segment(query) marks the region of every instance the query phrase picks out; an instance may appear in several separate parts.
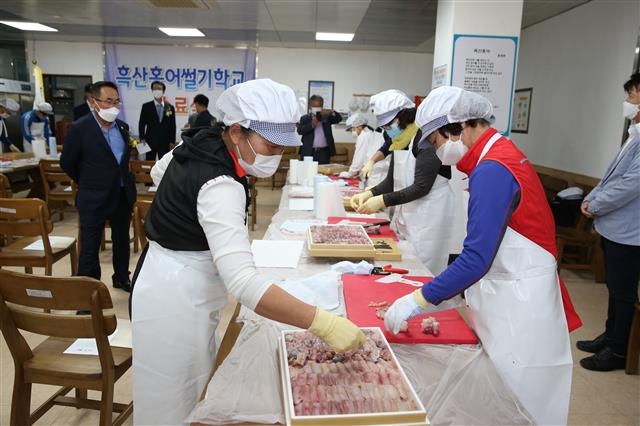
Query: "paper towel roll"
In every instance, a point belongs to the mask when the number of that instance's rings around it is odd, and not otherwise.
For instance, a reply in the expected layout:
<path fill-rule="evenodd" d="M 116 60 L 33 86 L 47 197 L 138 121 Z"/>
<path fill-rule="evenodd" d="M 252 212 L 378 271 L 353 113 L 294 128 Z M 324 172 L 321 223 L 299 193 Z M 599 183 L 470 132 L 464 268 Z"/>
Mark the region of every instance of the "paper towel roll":
<path fill-rule="evenodd" d="M 317 197 L 314 197 L 316 209 L 315 210 L 315 216 L 319 219 L 326 219 L 330 216 L 344 216 L 345 213 L 338 185 L 333 182 L 319 182 L 317 186 Z"/>
<path fill-rule="evenodd" d="M 318 163 L 317 161 L 314 161 L 310 162 L 306 162 L 306 168 L 307 166 L 306 173 L 307 185 L 310 186 L 314 183 L 313 182 L 314 176 L 318 174 Z"/>
<path fill-rule="evenodd" d="M 316 211 L 316 206 L 318 205 L 316 201 L 317 200 L 317 196 L 318 184 L 322 182 L 329 182 L 329 178 L 325 175 L 322 175 L 316 174 L 313 179 L 313 185 L 314 207 L 314 215 Z"/>
<path fill-rule="evenodd" d="M 289 169 L 288 182 L 291 184 L 296 184 L 298 183 L 297 178 L 297 165 L 300 161 L 296 159 L 290 159 Z"/>
<path fill-rule="evenodd" d="M 313 156 L 304 156 L 302 161 L 309 162 L 313 161 Z"/>
<path fill-rule="evenodd" d="M 307 177 L 307 162 L 302 161 L 298 161 L 296 169 L 297 170 L 296 175 L 296 183 L 302 185 L 306 186 L 310 186 L 312 184 L 310 183 L 305 183 L 305 181 Z"/>
<path fill-rule="evenodd" d="M 42 138 L 34 138 L 32 141 L 32 147 L 35 159 L 36 158 L 45 158 L 47 157 L 46 146 L 46 141 Z"/>

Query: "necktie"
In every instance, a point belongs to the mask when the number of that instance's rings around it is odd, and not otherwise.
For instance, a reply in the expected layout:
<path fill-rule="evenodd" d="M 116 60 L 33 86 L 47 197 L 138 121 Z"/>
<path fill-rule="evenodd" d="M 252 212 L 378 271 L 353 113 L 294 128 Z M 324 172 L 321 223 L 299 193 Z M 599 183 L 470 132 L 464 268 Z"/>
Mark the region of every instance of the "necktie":
<path fill-rule="evenodd" d="M 156 104 L 156 108 L 159 121 L 162 121 L 162 105 L 160 104 Z"/>

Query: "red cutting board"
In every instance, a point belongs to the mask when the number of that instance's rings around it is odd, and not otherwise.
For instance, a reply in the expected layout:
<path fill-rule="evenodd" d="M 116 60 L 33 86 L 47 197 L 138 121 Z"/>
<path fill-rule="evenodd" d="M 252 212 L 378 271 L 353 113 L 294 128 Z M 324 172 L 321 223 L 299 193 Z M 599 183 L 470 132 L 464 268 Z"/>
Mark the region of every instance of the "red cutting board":
<path fill-rule="evenodd" d="M 341 178 L 337 175 L 328 175 L 329 179 L 336 181 L 338 180 L 342 180 L 346 182 L 348 186 L 357 187 L 359 186 L 360 180 L 357 178 Z"/>
<path fill-rule="evenodd" d="M 409 320 L 409 332 L 394 335 L 385 329 L 383 320 L 376 317 L 376 308 L 367 305 L 371 302 L 386 301 L 390 304 L 398 298 L 414 291 L 416 287 L 407 284 L 399 283 L 382 284 L 374 282 L 382 276 L 343 274 L 342 278 L 344 295 L 348 318 L 360 327 L 369 327 L 373 326 L 381 328 L 389 342 L 400 343 L 462 344 L 478 344 L 477 338 L 456 309 L 451 309 L 417 316 Z M 435 317 L 440 323 L 440 331 L 438 336 L 422 333 L 420 324 L 422 319 L 427 316 Z M 405 278 L 417 281 L 428 282 L 433 277 L 420 277 L 404 276 Z"/>
<path fill-rule="evenodd" d="M 341 221 L 346 220 L 350 222 L 373 223 L 384 221 L 384 219 L 380 218 L 370 218 L 348 217 L 335 217 L 331 216 L 327 218 L 328 224 L 335 224 Z M 380 234 L 370 234 L 370 238 L 391 238 L 396 241 L 399 241 L 399 239 L 393 230 L 391 229 L 390 224 L 385 225 L 380 225 Z"/>

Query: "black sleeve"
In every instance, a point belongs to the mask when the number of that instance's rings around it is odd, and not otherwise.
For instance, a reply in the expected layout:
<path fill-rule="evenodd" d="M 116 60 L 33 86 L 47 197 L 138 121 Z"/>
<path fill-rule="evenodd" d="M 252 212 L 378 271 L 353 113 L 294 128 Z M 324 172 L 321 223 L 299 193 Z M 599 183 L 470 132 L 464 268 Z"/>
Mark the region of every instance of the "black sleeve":
<path fill-rule="evenodd" d="M 60 166 L 64 171 L 73 181 L 78 182 L 78 167 L 81 156 L 81 149 L 80 130 L 77 124 L 71 124 L 68 128 L 66 135 L 63 142 L 63 147 L 60 159 Z"/>
<path fill-rule="evenodd" d="M 342 117 L 341 114 L 336 111 L 332 111 L 330 115 L 329 116 L 329 122 L 332 124 L 336 124 L 342 121 Z"/>
<path fill-rule="evenodd" d="M 300 118 L 300 120 L 297 126 L 297 133 L 300 135 L 305 135 L 315 130 L 314 129 L 312 125 L 312 123 L 311 114 L 306 114 Z"/>
<path fill-rule="evenodd" d="M 427 195 L 440 171 L 441 163 L 435 152 L 435 147 L 431 146 L 417 152 L 413 184 L 399 191 L 388 193 L 384 195 L 384 201 L 386 206 L 393 206 L 410 202 Z M 413 155 L 412 151 L 409 155 Z"/>
<path fill-rule="evenodd" d="M 392 143 L 392 139 L 385 133 L 387 132 L 383 132 L 384 144 L 377 150 L 380 152 L 384 155 L 385 158 L 389 155 L 390 151 L 390 147 Z"/>
<path fill-rule="evenodd" d="M 373 195 L 375 196 L 383 194 L 387 194 L 393 192 L 393 179 L 394 165 L 393 152 L 390 159 L 390 163 L 387 175 L 384 180 L 377 185 L 371 189 Z"/>
<path fill-rule="evenodd" d="M 169 127 L 169 143 L 171 144 L 175 144 L 176 140 L 176 122 L 175 109 L 173 105 L 170 105 L 170 109 L 172 113 L 170 118 Z"/>
<path fill-rule="evenodd" d="M 139 132 L 138 137 L 141 139 L 145 139 L 146 117 L 144 111 L 144 107 L 145 105 L 143 103 L 141 110 L 139 119 L 139 123 L 138 128 L 139 126 Z"/>

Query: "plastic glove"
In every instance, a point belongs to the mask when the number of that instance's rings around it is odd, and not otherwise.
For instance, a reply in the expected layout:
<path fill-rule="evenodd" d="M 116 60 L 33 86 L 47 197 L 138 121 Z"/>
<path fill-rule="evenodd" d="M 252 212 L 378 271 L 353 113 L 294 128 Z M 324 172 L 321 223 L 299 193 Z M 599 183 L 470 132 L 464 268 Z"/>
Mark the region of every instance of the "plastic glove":
<path fill-rule="evenodd" d="M 413 292 L 398 299 L 390 306 L 384 316 L 385 327 L 394 334 L 398 334 L 400 330 L 402 322 L 427 311 L 429 304 L 422 294 L 421 289 L 418 289 Z"/>
<path fill-rule="evenodd" d="M 373 197 L 369 199 L 357 209 L 357 212 L 363 214 L 369 214 L 378 212 L 386 207 L 383 199 L 383 195 L 379 195 Z"/>
<path fill-rule="evenodd" d="M 360 177 L 364 179 L 368 178 L 375 164 L 376 163 L 372 160 L 368 160 L 366 164 L 363 167 L 360 172 Z"/>
<path fill-rule="evenodd" d="M 363 192 L 355 195 L 351 197 L 350 203 L 352 208 L 357 211 L 360 207 L 366 201 L 373 196 L 372 192 L 370 191 L 365 191 Z"/>
<path fill-rule="evenodd" d="M 363 332 L 357 326 L 347 319 L 330 313 L 317 307 L 316 312 L 311 325 L 308 330 L 315 335 L 321 338 L 337 353 L 342 353 L 359 347 L 365 342 L 366 338 Z"/>

